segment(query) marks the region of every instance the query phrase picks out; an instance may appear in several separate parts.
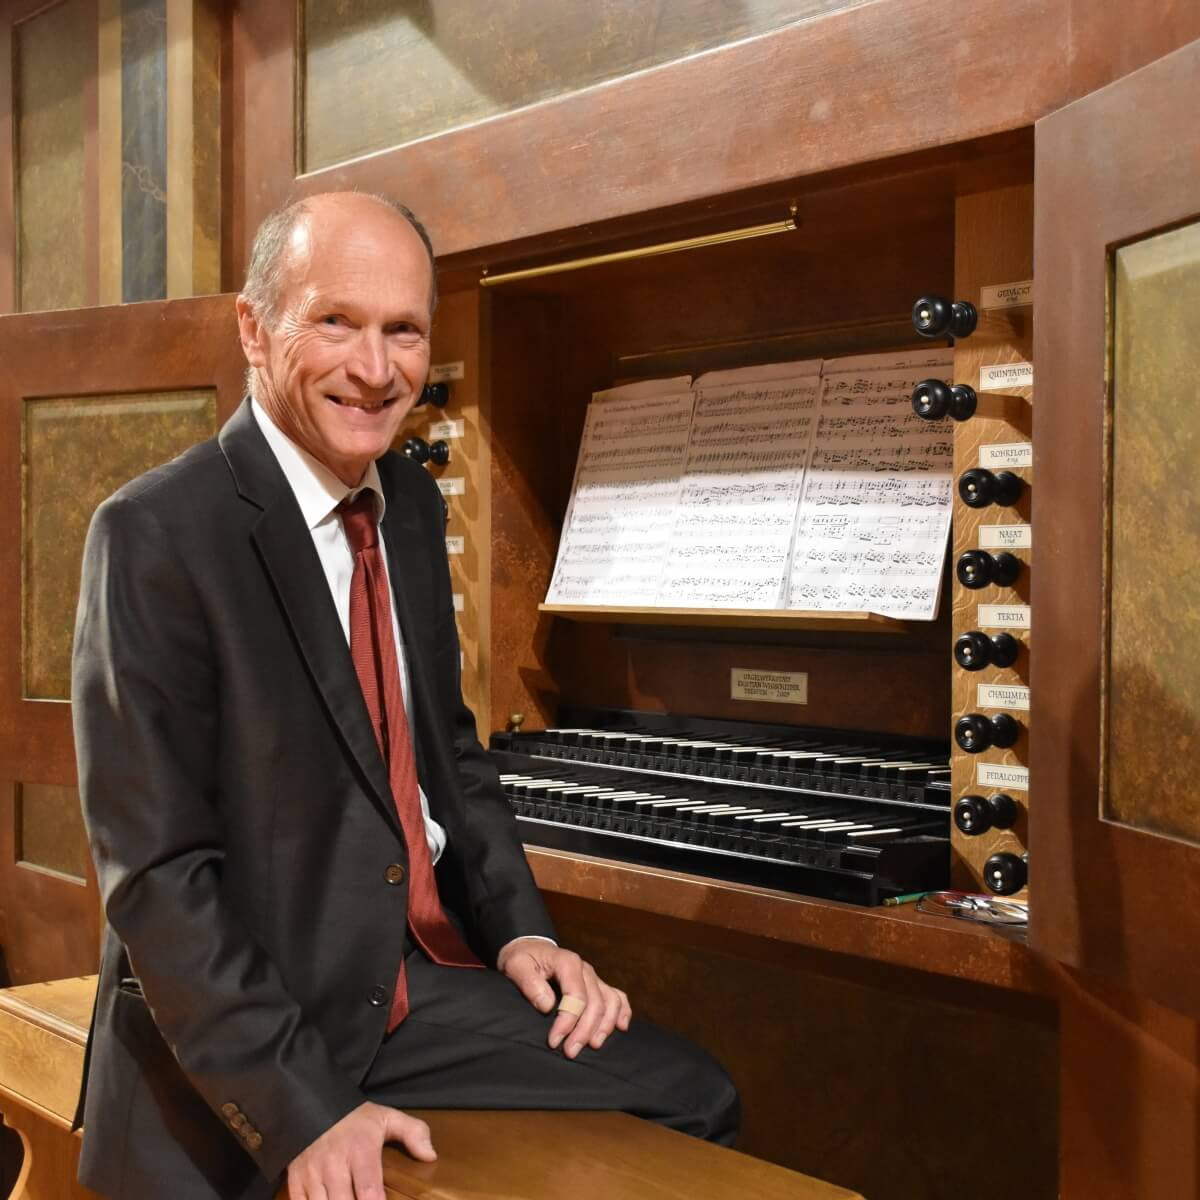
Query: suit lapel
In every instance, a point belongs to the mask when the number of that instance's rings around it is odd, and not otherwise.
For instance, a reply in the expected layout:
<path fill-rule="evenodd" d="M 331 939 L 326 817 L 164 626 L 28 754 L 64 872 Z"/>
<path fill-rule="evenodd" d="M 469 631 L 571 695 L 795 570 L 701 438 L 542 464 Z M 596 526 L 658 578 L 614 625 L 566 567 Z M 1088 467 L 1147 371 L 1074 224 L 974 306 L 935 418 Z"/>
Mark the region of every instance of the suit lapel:
<path fill-rule="evenodd" d="M 369 784 L 372 797 L 396 829 L 400 828 L 392 799 L 385 765 L 379 751 L 348 647 L 312 538 L 286 479 L 255 422 L 247 401 L 222 429 L 219 439 L 241 496 L 263 510 L 251 534 L 315 684 L 352 757 Z"/>

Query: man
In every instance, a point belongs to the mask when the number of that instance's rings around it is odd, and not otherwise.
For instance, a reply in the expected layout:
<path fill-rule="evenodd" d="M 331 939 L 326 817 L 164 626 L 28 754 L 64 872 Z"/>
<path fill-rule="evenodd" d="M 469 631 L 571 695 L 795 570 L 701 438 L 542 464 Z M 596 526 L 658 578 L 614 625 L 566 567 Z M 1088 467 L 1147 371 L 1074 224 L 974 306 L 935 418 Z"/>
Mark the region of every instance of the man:
<path fill-rule="evenodd" d="M 99 508 L 88 537 L 76 634 L 73 697 L 81 792 L 108 921 L 90 1052 L 80 1179 L 113 1200 L 267 1198 L 285 1173 L 293 1200 L 374 1200 L 383 1196 L 379 1150 L 391 1139 L 422 1160 L 435 1157 L 428 1129 L 404 1107 L 620 1108 L 726 1143 L 734 1136 L 737 1097 L 719 1067 L 692 1046 L 632 1019 L 627 998 L 555 941 L 503 796 L 461 698 L 441 496 L 424 470 L 388 450 L 426 378 L 435 283 L 428 237 L 406 208 L 377 198 L 345 193 L 318 196 L 270 217 L 259 232 L 237 316 L 253 394 L 216 438 L 132 482 Z"/>

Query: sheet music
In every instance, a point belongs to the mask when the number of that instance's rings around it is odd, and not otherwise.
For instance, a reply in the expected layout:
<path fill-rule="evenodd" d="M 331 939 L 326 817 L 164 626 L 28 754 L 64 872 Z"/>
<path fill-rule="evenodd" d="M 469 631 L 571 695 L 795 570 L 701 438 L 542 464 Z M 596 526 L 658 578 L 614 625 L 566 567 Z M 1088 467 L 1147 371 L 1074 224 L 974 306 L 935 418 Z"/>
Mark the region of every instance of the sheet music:
<path fill-rule="evenodd" d="M 947 377 L 952 368 L 952 352 L 936 350 L 829 360 L 824 364 L 820 417 L 797 519 L 788 584 L 787 608 L 822 611 L 867 611 L 898 618 L 932 619 L 936 614 L 951 517 L 953 444 L 950 420 L 923 421 L 911 409 L 911 394 L 917 383 L 928 377 Z"/>
<path fill-rule="evenodd" d="M 820 360 L 709 374 L 696 381 L 696 401 L 683 478 L 670 537 L 670 554 L 657 599 L 659 607 L 780 608 L 795 517 L 815 427 L 820 380 Z"/>
<path fill-rule="evenodd" d="M 595 394 L 587 412 L 572 493 L 546 602 L 575 605 L 639 606 L 655 604 L 684 465 L 694 398 L 688 377 L 629 385 Z"/>

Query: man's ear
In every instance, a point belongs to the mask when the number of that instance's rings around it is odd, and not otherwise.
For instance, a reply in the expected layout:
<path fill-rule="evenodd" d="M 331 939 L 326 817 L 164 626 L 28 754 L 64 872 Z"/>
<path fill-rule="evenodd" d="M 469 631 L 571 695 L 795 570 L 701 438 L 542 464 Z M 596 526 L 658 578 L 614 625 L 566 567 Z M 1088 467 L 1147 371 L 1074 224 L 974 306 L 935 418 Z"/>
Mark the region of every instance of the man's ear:
<path fill-rule="evenodd" d="M 240 341 L 249 366 L 262 368 L 267 365 L 269 356 L 269 338 L 265 327 L 258 318 L 251 304 L 244 295 L 238 295 L 236 302 Z"/>

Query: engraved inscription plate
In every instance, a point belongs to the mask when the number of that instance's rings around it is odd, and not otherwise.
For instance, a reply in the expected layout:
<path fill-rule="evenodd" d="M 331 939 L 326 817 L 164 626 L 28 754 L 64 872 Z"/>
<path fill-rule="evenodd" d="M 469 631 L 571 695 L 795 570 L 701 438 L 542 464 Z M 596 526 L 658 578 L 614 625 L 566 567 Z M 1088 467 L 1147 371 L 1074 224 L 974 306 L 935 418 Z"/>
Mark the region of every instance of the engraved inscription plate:
<path fill-rule="evenodd" d="M 731 668 L 731 699 L 792 704 L 808 704 L 808 674 L 803 672 L 790 672 L 770 671 L 740 668 Z"/>
<path fill-rule="evenodd" d="M 1009 362 L 980 367 L 979 392 L 1005 392 L 1033 387 L 1033 365 L 1027 362 Z"/>
<path fill-rule="evenodd" d="M 1033 305 L 1033 280 L 1020 281 L 1022 282 L 982 287 L 980 297 L 980 309 L 984 310 L 1013 308 Z"/>
<path fill-rule="evenodd" d="M 979 466 L 991 469 L 1014 469 L 1032 467 L 1033 460 L 1032 451 L 1032 443 L 1000 443 L 983 445 L 979 449 Z"/>
<path fill-rule="evenodd" d="M 1029 629 L 1031 625 L 1031 613 L 1029 605 L 982 605 L 977 605 L 977 623 L 980 629 L 994 628 L 1007 629 Z"/>
<path fill-rule="evenodd" d="M 980 547 L 986 549 L 998 549 L 1031 548 L 1032 542 L 1031 526 L 1027 524 L 1003 524 L 999 525 L 981 525 L 978 531 Z"/>
<path fill-rule="evenodd" d="M 1024 791 L 1029 791 L 1029 771 L 1027 767 L 1022 766 L 989 762 L 979 762 L 977 768 L 977 781 L 980 787 Z"/>
<path fill-rule="evenodd" d="M 977 707 L 984 709 L 999 709 L 1011 711 L 1030 711 L 1030 688 L 1021 685 L 981 684 L 977 685 Z"/>
<path fill-rule="evenodd" d="M 1123 246 L 1114 253 L 1111 342 L 1113 349 L 1108 469 L 1111 538 L 1107 580 L 1109 609 L 1102 694 L 1105 706 L 1105 758 L 1100 812 L 1107 818 L 1139 829 L 1200 843 L 1200 805 L 1196 805 L 1195 761 L 1200 748 L 1200 527 L 1200 483 L 1194 466 L 1200 453 L 1200 415 L 1195 388 L 1200 369 L 1197 315 L 1200 311 L 1200 221 Z"/>

